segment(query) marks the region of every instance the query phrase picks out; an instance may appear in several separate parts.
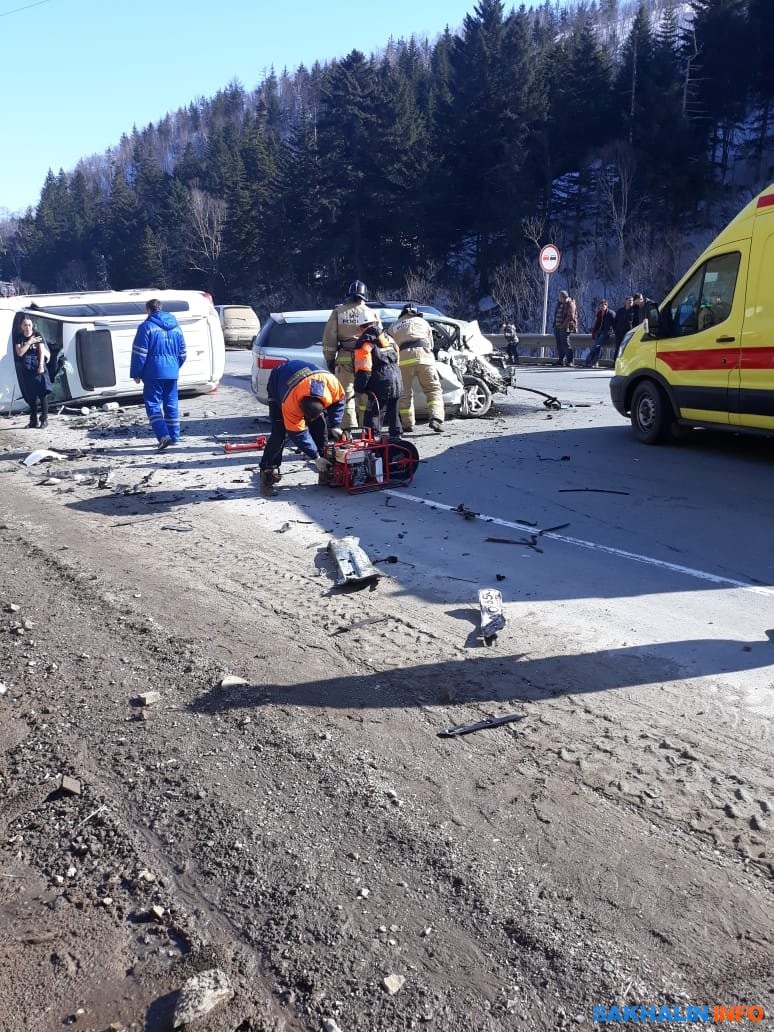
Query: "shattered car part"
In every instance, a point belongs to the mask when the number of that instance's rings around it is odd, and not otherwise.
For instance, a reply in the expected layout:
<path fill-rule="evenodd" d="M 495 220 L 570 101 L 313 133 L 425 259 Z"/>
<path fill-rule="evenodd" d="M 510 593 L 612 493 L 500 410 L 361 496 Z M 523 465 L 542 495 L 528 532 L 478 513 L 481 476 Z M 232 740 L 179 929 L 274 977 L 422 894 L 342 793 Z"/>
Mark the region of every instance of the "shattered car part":
<path fill-rule="evenodd" d="M 494 641 L 498 632 L 504 628 L 506 620 L 503 612 L 501 591 L 495 589 L 488 588 L 479 590 L 478 594 L 481 622 L 480 636 L 488 646 Z"/>
<path fill-rule="evenodd" d="M 438 732 L 438 736 L 443 738 L 458 737 L 480 730 L 494 727 L 524 719 L 525 714 L 512 714 L 499 717 L 492 717 L 467 725 L 459 725 L 449 728 L 444 731 Z"/>
<path fill-rule="evenodd" d="M 40 449 L 32 452 L 22 461 L 25 466 L 30 466 L 42 461 L 53 459 L 57 460 L 67 457 L 61 453 L 52 450 L 44 449 Z"/>
<path fill-rule="evenodd" d="M 358 536 L 347 536 L 339 539 L 333 538 L 328 543 L 328 552 L 335 561 L 338 568 L 337 586 L 355 583 L 364 583 L 378 579 L 382 575 L 371 562 L 367 554 L 360 545 Z"/>

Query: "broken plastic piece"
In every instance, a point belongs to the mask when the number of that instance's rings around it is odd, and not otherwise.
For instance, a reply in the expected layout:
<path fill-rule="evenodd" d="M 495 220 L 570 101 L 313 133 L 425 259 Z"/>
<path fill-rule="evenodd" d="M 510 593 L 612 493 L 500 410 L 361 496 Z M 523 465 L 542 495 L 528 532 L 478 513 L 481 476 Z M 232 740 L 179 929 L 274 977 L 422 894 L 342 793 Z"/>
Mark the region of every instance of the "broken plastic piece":
<path fill-rule="evenodd" d="M 371 562 L 367 554 L 360 545 L 358 537 L 349 536 L 338 539 L 332 538 L 329 542 L 328 549 L 329 553 L 334 559 L 337 565 L 339 574 L 336 580 L 336 586 L 354 583 L 363 583 L 378 579 L 382 575 Z"/>
<path fill-rule="evenodd" d="M 31 452 L 23 462 L 24 466 L 30 466 L 46 459 L 62 459 L 66 457 L 58 452 L 46 449 L 41 449 Z"/>
<path fill-rule="evenodd" d="M 481 629 L 480 634 L 488 646 L 494 639 L 498 631 L 503 629 L 506 623 L 502 608 L 502 594 L 498 589 L 479 589 L 478 595 L 481 618 Z"/>

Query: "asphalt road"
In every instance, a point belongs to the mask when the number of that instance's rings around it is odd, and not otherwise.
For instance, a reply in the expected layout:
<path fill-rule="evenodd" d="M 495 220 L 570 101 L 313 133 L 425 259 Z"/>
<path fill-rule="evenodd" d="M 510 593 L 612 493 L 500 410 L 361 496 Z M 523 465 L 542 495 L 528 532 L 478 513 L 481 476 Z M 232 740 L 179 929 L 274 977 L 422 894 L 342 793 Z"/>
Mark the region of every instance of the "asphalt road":
<path fill-rule="evenodd" d="M 519 383 L 485 419 L 449 419 L 440 436 L 420 424 L 413 438 L 422 460 L 410 485 L 354 495 L 318 484 L 314 465 L 287 449 L 279 491 L 269 498 L 258 490 L 258 452 L 224 447 L 269 428 L 249 389 L 249 353 L 230 353 L 226 378 L 217 392 L 183 399 L 181 443 L 159 453 L 141 404 L 55 415 L 46 431 L 25 430 L 23 416 L 2 420 L 3 540 L 0 739 L 1 911 L 0 1027 L 44 1032 L 78 1014 L 78 1027 L 170 1026 L 164 1011 L 190 972 L 219 965 L 235 987 L 234 1000 L 206 1023 L 211 1032 L 322 1026 L 393 1031 L 430 1022 L 446 1031 L 591 1029 L 592 1007 L 602 1004 L 745 1002 L 771 1011 L 773 786 L 769 729 L 774 711 L 772 558 L 765 539 L 772 509 L 771 441 L 696 433 L 670 449 L 642 447 L 608 402 L 608 371 L 521 369 Z M 354 590 L 336 584 L 329 542 L 356 535 L 383 576 Z M 508 622 L 489 647 L 480 639 L 478 590 L 500 589 Z M 458 738 L 447 730 L 504 715 L 519 720 Z M 56 771 L 77 779 L 83 792 L 63 799 L 49 790 Z M 152 924 L 143 916 L 152 899 L 166 920 Z M 394 996 L 384 989 L 392 973 L 406 981 Z M 554 410 L 527 387 L 562 399 Z"/>
<path fill-rule="evenodd" d="M 422 424 L 413 437 L 423 461 L 410 487 L 347 498 L 305 491 L 301 506 L 317 528 L 353 512 L 347 533 L 359 533 L 371 557 L 397 556 L 389 574 L 404 580 L 408 591 L 429 597 L 452 592 L 467 605 L 484 584 L 501 589 L 508 621 L 532 620 L 557 626 L 557 652 L 565 639 L 583 643 L 585 657 L 621 655 L 621 687 L 628 685 L 626 657 L 648 655 L 656 665 L 664 661 L 685 680 L 700 679 L 720 722 L 735 722 L 740 715 L 774 717 L 774 554 L 769 541 L 774 498 L 774 440 L 696 431 L 675 445 L 655 448 L 639 444 L 609 401 L 609 370 L 521 368 L 519 385 L 560 397 L 561 411 L 544 409 L 541 397 L 524 390 L 510 391 L 486 419 L 448 420 L 444 435 L 434 435 Z M 228 353 L 226 385 L 249 388 L 249 353 Z M 475 517 L 455 511 L 460 505 Z"/>

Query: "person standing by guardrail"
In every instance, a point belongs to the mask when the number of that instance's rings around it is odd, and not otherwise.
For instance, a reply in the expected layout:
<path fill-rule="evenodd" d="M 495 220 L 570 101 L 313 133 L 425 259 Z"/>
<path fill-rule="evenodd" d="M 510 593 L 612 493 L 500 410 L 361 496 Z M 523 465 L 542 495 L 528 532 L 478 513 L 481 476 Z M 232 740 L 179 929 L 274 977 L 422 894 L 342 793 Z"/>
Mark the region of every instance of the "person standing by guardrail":
<path fill-rule="evenodd" d="M 505 337 L 508 360 L 510 364 L 517 365 L 519 360 L 518 351 L 518 347 L 519 339 L 517 335 L 515 326 L 507 321 L 502 324 L 502 333 Z"/>
<path fill-rule="evenodd" d="M 632 328 L 634 324 L 634 298 L 632 294 L 625 298 L 623 305 L 618 308 L 615 313 L 614 320 L 615 343 L 614 362 L 617 358 L 619 350 L 624 337 Z"/>
<path fill-rule="evenodd" d="M 574 358 L 574 354 L 569 341 L 569 335 L 578 330 L 577 319 L 577 310 L 575 301 L 570 297 L 567 291 L 563 290 L 559 292 L 553 320 L 554 334 L 557 347 L 557 365 L 572 367 Z"/>
<path fill-rule="evenodd" d="M 602 299 L 599 304 L 595 316 L 595 320 L 591 330 L 592 340 L 592 346 L 589 351 L 585 364 L 587 368 L 592 368 L 597 364 L 603 348 L 607 345 L 608 341 L 612 341 L 614 334 L 614 317 L 606 300 Z"/>

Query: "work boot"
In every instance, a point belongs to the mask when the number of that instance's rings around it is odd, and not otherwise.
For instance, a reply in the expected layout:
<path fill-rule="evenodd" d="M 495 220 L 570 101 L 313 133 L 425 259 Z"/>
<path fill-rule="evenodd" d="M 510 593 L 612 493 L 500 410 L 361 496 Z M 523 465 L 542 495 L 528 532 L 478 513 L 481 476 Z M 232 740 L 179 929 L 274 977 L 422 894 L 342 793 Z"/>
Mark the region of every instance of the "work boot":
<path fill-rule="evenodd" d="M 442 433 L 444 429 L 443 423 L 440 419 L 436 418 L 432 418 L 429 422 L 429 426 L 432 431 L 436 433 Z"/>
<path fill-rule="evenodd" d="M 276 485 L 281 478 L 281 474 L 278 469 L 262 469 L 260 472 L 260 486 L 263 493 L 271 494 L 275 493 Z"/>

